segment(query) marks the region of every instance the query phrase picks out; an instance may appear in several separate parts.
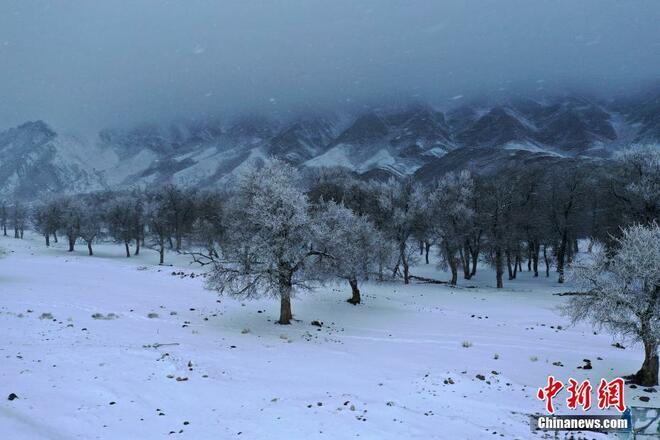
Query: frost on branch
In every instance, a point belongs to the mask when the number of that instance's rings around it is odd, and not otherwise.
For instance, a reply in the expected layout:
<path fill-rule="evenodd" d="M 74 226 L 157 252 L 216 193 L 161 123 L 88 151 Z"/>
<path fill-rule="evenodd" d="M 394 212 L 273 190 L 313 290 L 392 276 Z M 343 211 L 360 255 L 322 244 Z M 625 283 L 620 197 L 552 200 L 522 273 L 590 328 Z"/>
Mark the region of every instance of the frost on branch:
<path fill-rule="evenodd" d="M 614 333 L 643 344 L 645 349 L 645 360 L 641 369 L 633 377 L 634 381 L 644 386 L 653 386 L 658 384 L 658 357 L 657 350 L 660 339 L 660 228 L 656 222 L 649 226 L 637 225 L 624 230 L 621 237 L 616 240 L 616 249 L 613 256 L 609 258 L 602 247 L 596 250 L 592 260 L 583 261 L 575 266 L 572 277 L 585 292 L 572 298 L 564 310 L 574 321 L 587 320 L 599 327 L 604 327 Z"/>
<path fill-rule="evenodd" d="M 241 180 L 228 208 L 227 219 L 230 231 L 224 244 L 221 255 L 216 262 L 207 286 L 222 293 L 250 298 L 265 295 L 279 296 L 281 303 L 280 324 L 289 324 L 292 317 L 290 299 L 296 288 L 308 288 L 314 281 L 322 278 L 324 273 L 318 269 L 317 260 L 328 256 L 313 247 L 318 227 L 311 213 L 307 197 L 299 186 L 297 170 L 280 161 L 271 161 L 261 168 L 249 171 Z"/>

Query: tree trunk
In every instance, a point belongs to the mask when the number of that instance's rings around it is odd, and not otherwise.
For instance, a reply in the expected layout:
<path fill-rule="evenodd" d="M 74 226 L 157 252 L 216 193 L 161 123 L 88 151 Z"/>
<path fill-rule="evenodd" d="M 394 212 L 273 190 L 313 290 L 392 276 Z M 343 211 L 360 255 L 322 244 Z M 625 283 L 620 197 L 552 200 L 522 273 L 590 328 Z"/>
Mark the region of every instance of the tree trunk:
<path fill-rule="evenodd" d="M 549 260 L 547 254 L 547 246 L 545 245 L 543 245 L 543 254 L 545 265 L 546 273 L 546 277 L 549 277 L 550 273 L 550 267 Z"/>
<path fill-rule="evenodd" d="M 479 250 L 477 249 L 475 250 L 471 249 L 472 262 L 472 266 L 471 270 L 470 277 L 471 278 L 476 275 L 477 265 L 479 254 Z"/>
<path fill-rule="evenodd" d="M 7 233 L 7 228 L 5 224 L 3 224 L 3 235 L 5 236 L 9 235 Z"/>
<path fill-rule="evenodd" d="M 46 246 L 49 247 L 50 245 L 50 235 L 51 234 L 47 233 L 45 235 Z"/>
<path fill-rule="evenodd" d="M 514 262 L 513 279 L 516 279 L 518 270 L 520 270 L 522 273 L 521 260 L 519 254 L 516 254 L 516 256 Z"/>
<path fill-rule="evenodd" d="M 360 304 L 361 302 L 361 298 L 360 291 L 358 287 L 358 283 L 356 279 L 352 278 L 348 280 L 352 290 L 352 297 L 346 301 L 354 305 Z"/>
<path fill-rule="evenodd" d="M 557 254 L 557 271 L 559 275 L 558 283 L 564 283 L 565 279 L 564 272 L 564 267 L 567 247 L 568 243 L 567 242 L 567 232 L 564 230 Z"/>
<path fill-rule="evenodd" d="M 72 239 L 70 236 L 68 239 L 69 247 L 68 251 L 73 253 L 75 244 L 75 239 Z"/>
<path fill-rule="evenodd" d="M 498 247 L 495 252 L 496 279 L 497 281 L 497 288 L 503 288 L 503 273 L 504 272 L 503 265 L 502 250 Z"/>
<path fill-rule="evenodd" d="M 471 277 L 470 261 L 469 246 L 468 244 L 465 244 L 463 248 L 460 252 L 461 263 L 463 268 L 464 279 L 469 280 Z"/>
<path fill-rule="evenodd" d="M 406 245 L 405 241 L 401 243 L 400 244 L 400 258 L 403 268 L 404 284 L 409 284 L 409 266 L 406 254 Z"/>
<path fill-rule="evenodd" d="M 532 254 L 534 277 L 538 277 L 538 271 L 539 251 L 539 246 L 538 242 L 535 242 L 533 246 L 534 246 L 534 248 Z"/>
<path fill-rule="evenodd" d="M 129 241 L 125 241 L 124 243 L 125 245 L 126 257 L 129 258 L 130 256 Z"/>
<path fill-rule="evenodd" d="M 164 241 L 161 240 L 159 250 L 159 264 L 162 265 L 164 264 L 164 252 L 165 250 Z"/>
<path fill-rule="evenodd" d="M 429 253 L 431 246 L 432 245 L 428 242 L 425 242 L 425 263 L 428 264 L 429 264 Z"/>
<path fill-rule="evenodd" d="M 392 278 L 395 278 L 398 273 L 401 271 L 399 271 L 400 263 L 400 259 L 396 264 L 392 270 Z"/>
<path fill-rule="evenodd" d="M 508 272 L 509 280 L 513 280 L 515 278 L 512 265 L 511 256 L 509 251 L 506 251 L 506 260 Z"/>
<path fill-rule="evenodd" d="M 92 242 L 91 240 L 87 242 L 88 252 L 89 256 L 92 256 L 93 254 L 92 246 Z"/>
<path fill-rule="evenodd" d="M 56 231 L 54 231 L 53 234 L 53 238 L 55 243 L 58 243 L 58 239 Z"/>
<path fill-rule="evenodd" d="M 280 278 L 280 296 L 281 302 L 280 313 L 280 317 L 277 324 L 286 325 L 290 325 L 292 317 L 291 304 L 291 286 L 290 277 L 287 279 L 281 275 Z"/>
<path fill-rule="evenodd" d="M 658 384 L 659 360 L 657 350 L 657 344 L 653 341 L 648 341 L 644 343 L 645 353 L 645 358 L 641 368 L 633 377 L 634 382 L 639 385 L 648 387 L 657 386 Z"/>
<path fill-rule="evenodd" d="M 139 236 L 135 238 L 136 243 L 136 247 L 133 255 L 135 256 L 139 255 L 140 251 L 140 238 Z"/>
<path fill-rule="evenodd" d="M 404 280 L 404 284 L 409 284 L 409 266 L 407 262 L 408 261 L 403 261 L 403 270 Z"/>

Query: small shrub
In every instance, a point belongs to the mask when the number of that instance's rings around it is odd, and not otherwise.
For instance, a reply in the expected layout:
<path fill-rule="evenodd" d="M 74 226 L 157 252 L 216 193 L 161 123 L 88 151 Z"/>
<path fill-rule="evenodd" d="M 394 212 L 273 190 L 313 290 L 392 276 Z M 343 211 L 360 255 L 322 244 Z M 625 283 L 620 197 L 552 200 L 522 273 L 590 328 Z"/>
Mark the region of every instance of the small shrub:
<path fill-rule="evenodd" d="M 465 348 L 470 348 L 473 344 L 469 341 L 463 341 L 462 343 L 462 347 Z"/>

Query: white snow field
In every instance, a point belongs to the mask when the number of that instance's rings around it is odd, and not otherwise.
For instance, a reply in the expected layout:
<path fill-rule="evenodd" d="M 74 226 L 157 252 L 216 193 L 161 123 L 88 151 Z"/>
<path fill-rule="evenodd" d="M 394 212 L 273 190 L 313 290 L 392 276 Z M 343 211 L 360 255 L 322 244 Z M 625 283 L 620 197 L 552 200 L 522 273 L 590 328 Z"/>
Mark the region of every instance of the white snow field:
<path fill-rule="evenodd" d="M 637 371 L 644 357 L 639 347 L 613 348 L 615 338 L 584 325 L 573 327 L 555 310 L 567 297 L 552 294 L 571 289 L 556 283 L 556 277 L 535 279 L 526 270 L 500 290 L 495 289 L 493 272 L 482 265 L 475 281 L 461 280 L 458 288 L 434 284 L 373 283 L 362 286 L 364 305 L 352 306 L 345 302 L 350 288 L 342 284 L 300 294 L 293 300 L 294 326 L 275 325 L 280 306 L 276 300 L 243 301 L 221 297 L 203 288 L 203 269 L 190 265 L 186 256 L 166 255 L 173 267 L 158 267 L 156 253 L 145 248 L 138 258 L 122 258 L 123 247 L 111 244 L 96 245 L 96 255 L 89 258 L 83 245 L 75 253 L 66 253 L 63 242 L 47 250 L 40 238 L 29 234 L 26 240 L 0 237 L 0 245 L 5 251 L 0 260 L 0 439 L 147 439 L 170 438 L 203 439 L 420 439 L 553 438 L 555 434 L 530 432 L 528 415 L 544 412 L 544 404 L 536 399 L 537 388 L 546 385 L 548 373 L 561 380 L 590 378 L 595 389 L 601 377 L 612 378 Z M 660 406 L 657 395 L 626 387 L 626 404 L 640 406 Z M 412 273 L 447 279 L 436 267 L 419 264 Z M 555 401 L 558 414 L 568 413 L 563 404 L 566 395 L 564 390 Z M 586 357 L 592 361 L 593 370 L 579 369 Z M 603 438 L 600 434 L 585 433 L 582 438 Z M 321 328 L 310 324 L 312 319 L 324 322 Z M 641 403 L 639 395 L 651 398 Z M 10 392 L 19 397 L 9 401 Z"/>

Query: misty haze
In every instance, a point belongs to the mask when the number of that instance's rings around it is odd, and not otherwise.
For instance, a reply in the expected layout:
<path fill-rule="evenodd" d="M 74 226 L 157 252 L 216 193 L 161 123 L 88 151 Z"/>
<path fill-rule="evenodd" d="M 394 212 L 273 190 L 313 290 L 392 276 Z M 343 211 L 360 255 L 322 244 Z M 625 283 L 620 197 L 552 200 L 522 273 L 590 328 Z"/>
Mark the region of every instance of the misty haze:
<path fill-rule="evenodd" d="M 427 439 L 660 438 L 659 358 L 660 312 L 660 3 L 654 0 L 348 1 L 142 1 L 4 0 L 0 2 L 0 426 L 0 437 L 15 439 L 188 439 L 409 438 Z M 565 416 L 589 416 L 571 429 Z"/>

